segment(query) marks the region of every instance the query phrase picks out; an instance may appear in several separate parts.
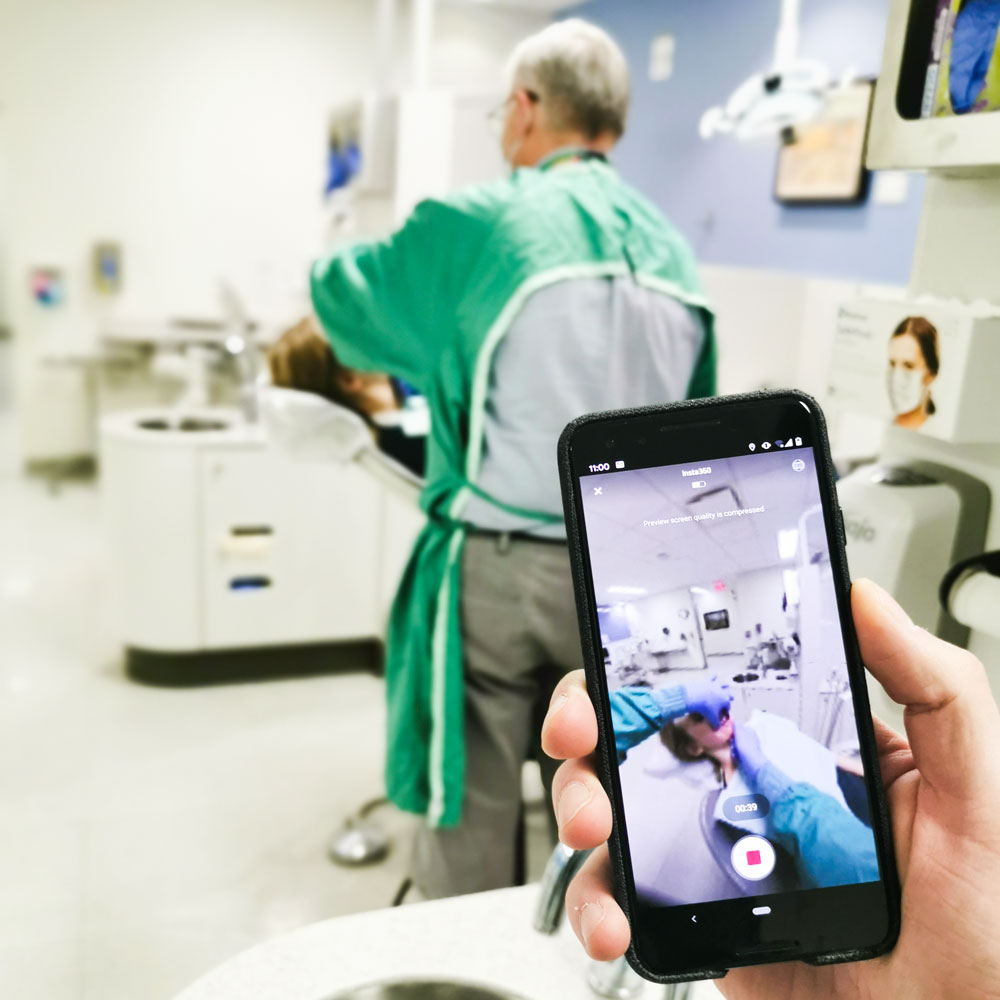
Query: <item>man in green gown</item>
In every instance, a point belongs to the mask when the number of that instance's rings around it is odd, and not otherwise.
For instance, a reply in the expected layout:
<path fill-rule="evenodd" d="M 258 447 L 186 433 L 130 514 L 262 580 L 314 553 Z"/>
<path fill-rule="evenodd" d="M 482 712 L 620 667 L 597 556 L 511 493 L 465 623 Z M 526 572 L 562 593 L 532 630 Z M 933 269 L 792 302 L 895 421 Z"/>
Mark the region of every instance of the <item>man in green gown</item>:
<path fill-rule="evenodd" d="M 428 398 L 432 421 L 426 488 L 420 502 L 428 517 L 396 595 L 387 638 L 388 738 L 386 774 L 389 795 L 398 806 L 427 817 L 416 844 L 413 876 L 425 896 L 442 896 L 512 884 L 522 764 L 533 742 L 532 713 L 559 675 L 580 665 L 580 652 L 556 465 L 556 441 L 567 421 L 586 412 L 710 395 L 715 392 L 715 349 L 711 315 L 701 294 L 691 249 L 656 208 L 623 181 L 606 157 L 625 129 L 629 76 L 622 52 L 602 30 L 576 19 L 556 23 L 518 45 L 508 69 L 509 96 L 499 110 L 504 155 L 514 169 L 508 178 L 421 203 L 399 231 L 383 241 L 358 245 L 314 264 L 311 279 L 313 310 L 339 358 L 354 369 L 387 371 L 417 386 Z"/>

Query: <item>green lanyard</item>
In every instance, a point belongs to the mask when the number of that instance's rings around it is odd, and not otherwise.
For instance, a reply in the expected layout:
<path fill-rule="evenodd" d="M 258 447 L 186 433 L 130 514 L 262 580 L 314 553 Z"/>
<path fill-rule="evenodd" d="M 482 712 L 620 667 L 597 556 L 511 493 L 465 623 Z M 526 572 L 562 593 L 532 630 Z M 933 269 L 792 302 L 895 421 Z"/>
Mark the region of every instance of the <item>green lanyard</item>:
<path fill-rule="evenodd" d="M 583 147 L 569 147 L 552 153 L 537 163 L 537 169 L 544 171 L 556 166 L 571 162 L 599 161 L 608 164 L 608 158 L 604 153 Z"/>

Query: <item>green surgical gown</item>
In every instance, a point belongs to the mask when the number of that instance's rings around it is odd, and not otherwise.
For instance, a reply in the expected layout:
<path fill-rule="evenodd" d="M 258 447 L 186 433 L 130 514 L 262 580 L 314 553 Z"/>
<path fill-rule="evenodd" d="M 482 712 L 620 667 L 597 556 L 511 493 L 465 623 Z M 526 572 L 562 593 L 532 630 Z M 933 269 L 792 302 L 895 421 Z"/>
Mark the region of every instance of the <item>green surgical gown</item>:
<path fill-rule="evenodd" d="M 318 318 L 343 364 L 360 369 L 386 371 L 412 383 L 427 396 L 432 420 L 426 487 L 420 500 L 427 517 L 395 597 L 387 635 L 386 668 L 388 706 L 387 791 L 393 802 L 405 810 L 425 814 L 431 826 L 451 826 L 460 822 L 464 781 L 462 637 L 460 627 L 460 559 L 464 537 L 463 509 L 476 485 L 482 457 L 483 423 L 491 358 L 528 296 L 551 283 L 587 277 L 626 276 L 704 311 L 705 339 L 688 387 L 689 399 L 715 393 L 715 346 L 711 315 L 700 291 L 693 255 L 684 239 L 606 161 L 582 159 L 517 170 L 512 177 L 419 204 L 402 228 L 386 240 L 356 246 L 314 264 L 311 277 L 312 302 Z M 555 512 L 520 512 L 546 522 L 560 519 Z M 508 511 L 501 498 L 485 497 Z"/>

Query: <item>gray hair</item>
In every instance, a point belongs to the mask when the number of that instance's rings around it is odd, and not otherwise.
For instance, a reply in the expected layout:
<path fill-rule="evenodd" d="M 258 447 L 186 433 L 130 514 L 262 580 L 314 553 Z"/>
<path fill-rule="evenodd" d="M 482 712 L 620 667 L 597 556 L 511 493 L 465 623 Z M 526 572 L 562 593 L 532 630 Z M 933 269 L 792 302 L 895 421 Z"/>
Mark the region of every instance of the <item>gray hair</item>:
<path fill-rule="evenodd" d="M 556 129 L 571 129 L 581 132 L 590 139 L 609 133 L 619 138 L 624 133 L 629 101 L 629 78 L 626 60 L 620 48 L 605 31 L 581 19 L 574 18 L 555 23 L 522 41 L 514 50 L 507 65 L 507 78 L 511 91 L 525 89 L 537 94 L 546 111 L 550 125 Z"/>

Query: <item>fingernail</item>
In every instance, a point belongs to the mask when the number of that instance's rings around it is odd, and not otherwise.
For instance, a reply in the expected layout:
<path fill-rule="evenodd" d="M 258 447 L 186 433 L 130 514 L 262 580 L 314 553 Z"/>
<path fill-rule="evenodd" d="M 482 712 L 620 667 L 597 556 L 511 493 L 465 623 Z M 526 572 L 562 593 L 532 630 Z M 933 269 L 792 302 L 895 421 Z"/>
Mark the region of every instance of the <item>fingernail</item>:
<path fill-rule="evenodd" d="M 553 698 L 550 703 L 549 714 L 553 714 L 557 712 L 565 706 L 569 699 L 569 695 L 564 691 Z"/>
<path fill-rule="evenodd" d="M 556 806 L 556 812 L 560 828 L 569 823 L 592 798 L 592 792 L 587 785 L 579 781 L 573 781 L 566 785 L 560 794 Z"/>
<path fill-rule="evenodd" d="M 580 913 L 580 928 L 583 939 L 585 945 L 589 945 L 589 940 L 592 934 L 604 919 L 605 913 L 603 904 L 596 902 L 584 904 Z"/>

